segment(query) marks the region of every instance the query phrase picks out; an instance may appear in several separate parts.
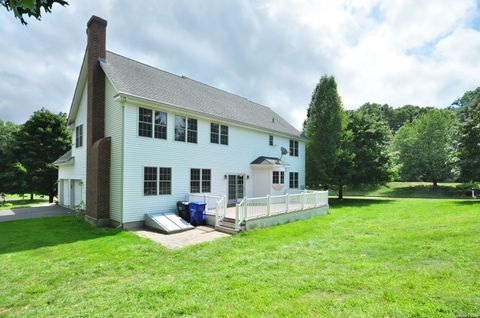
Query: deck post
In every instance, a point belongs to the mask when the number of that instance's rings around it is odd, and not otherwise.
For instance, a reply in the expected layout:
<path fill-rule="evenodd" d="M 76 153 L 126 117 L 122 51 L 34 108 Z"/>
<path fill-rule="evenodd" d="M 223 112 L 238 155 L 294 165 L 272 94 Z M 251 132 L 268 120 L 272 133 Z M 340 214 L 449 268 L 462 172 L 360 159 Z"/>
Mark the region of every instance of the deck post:
<path fill-rule="evenodd" d="M 246 222 L 247 218 L 247 199 L 245 196 L 243 200 L 244 204 L 244 218 L 243 218 Z"/>
<path fill-rule="evenodd" d="M 271 200 L 270 195 L 267 195 L 267 216 L 270 216 L 271 212 Z"/>
<path fill-rule="evenodd" d="M 301 210 L 304 210 L 305 192 L 302 192 L 301 195 Z"/>
<path fill-rule="evenodd" d="M 290 194 L 286 193 L 286 213 L 290 212 L 289 211 L 289 195 Z"/>
<path fill-rule="evenodd" d="M 237 231 L 238 233 L 239 228 L 239 224 L 240 222 L 239 217 L 240 219 L 239 212 L 239 206 L 240 205 L 236 204 L 235 217 L 235 231 Z"/>

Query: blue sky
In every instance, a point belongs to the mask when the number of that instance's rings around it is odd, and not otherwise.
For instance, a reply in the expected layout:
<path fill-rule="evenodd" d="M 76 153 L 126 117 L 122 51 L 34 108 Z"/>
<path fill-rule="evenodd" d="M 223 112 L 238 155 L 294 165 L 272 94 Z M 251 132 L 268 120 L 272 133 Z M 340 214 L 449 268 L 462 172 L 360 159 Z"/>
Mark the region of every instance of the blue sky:
<path fill-rule="evenodd" d="M 107 49 L 180 75 L 186 76 L 235 93 L 273 108 L 300 129 L 314 88 L 320 77 L 326 74 L 335 76 L 345 109 L 354 109 L 366 102 L 387 103 L 395 107 L 407 104 L 441 107 L 447 106 L 466 91 L 480 86 L 480 0 L 405 0 L 399 1 L 359 0 L 317 1 L 301 0 L 228 1 L 218 0 L 191 1 L 185 0 L 147 1 L 140 7 L 136 1 L 97 0 L 73 1 L 65 8 L 58 6 L 40 22 L 31 19 L 25 28 L 7 12 L 0 10 L 0 118 L 17 122 L 24 122 L 33 111 L 44 106 L 54 111 L 68 112 L 86 43 L 85 26 L 92 13 L 108 20 Z"/>

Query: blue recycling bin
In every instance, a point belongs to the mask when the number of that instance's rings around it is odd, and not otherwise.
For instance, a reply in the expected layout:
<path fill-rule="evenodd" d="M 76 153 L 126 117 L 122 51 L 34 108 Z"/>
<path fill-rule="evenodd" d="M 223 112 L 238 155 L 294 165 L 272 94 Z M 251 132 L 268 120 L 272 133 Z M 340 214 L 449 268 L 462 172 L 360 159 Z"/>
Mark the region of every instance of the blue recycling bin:
<path fill-rule="evenodd" d="M 205 215 L 206 203 L 199 201 L 192 201 L 194 202 L 190 202 L 188 206 L 189 208 L 190 219 L 190 223 L 193 225 L 200 225 L 205 223 L 206 217 Z"/>

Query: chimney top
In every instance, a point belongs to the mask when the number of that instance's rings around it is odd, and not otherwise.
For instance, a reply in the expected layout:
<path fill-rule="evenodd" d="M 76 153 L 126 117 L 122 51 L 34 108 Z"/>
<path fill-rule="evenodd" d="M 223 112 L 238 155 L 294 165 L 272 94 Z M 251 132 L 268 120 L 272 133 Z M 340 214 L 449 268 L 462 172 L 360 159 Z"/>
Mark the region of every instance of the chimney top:
<path fill-rule="evenodd" d="M 90 27 L 91 25 L 91 24 L 95 23 L 99 24 L 103 26 L 107 26 L 107 20 L 106 20 L 94 15 L 92 15 L 92 16 L 89 20 L 87 24 L 87 27 Z"/>

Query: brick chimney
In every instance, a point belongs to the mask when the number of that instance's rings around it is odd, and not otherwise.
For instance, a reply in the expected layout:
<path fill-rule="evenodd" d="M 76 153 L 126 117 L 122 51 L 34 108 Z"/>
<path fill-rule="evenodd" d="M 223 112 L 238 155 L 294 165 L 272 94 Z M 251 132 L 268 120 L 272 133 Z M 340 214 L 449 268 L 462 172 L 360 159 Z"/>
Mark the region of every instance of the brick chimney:
<path fill-rule="evenodd" d="M 99 60 L 106 58 L 106 31 L 107 21 L 96 16 L 92 16 L 87 24 L 87 126 L 87 168 L 86 179 L 87 183 L 86 188 L 86 217 L 90 222 L 100 226 L 109 224 L 110 204 L 110 158 L 111 142 L 110 137 L 105 137 L 105 74 L 101 68 Z"/>

